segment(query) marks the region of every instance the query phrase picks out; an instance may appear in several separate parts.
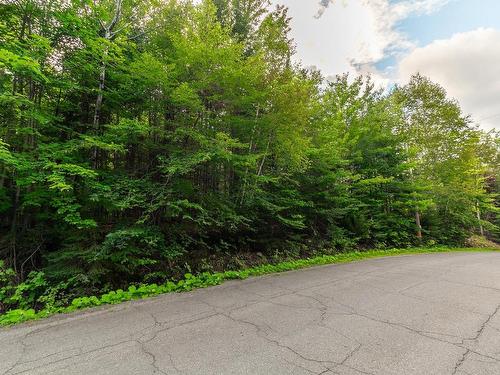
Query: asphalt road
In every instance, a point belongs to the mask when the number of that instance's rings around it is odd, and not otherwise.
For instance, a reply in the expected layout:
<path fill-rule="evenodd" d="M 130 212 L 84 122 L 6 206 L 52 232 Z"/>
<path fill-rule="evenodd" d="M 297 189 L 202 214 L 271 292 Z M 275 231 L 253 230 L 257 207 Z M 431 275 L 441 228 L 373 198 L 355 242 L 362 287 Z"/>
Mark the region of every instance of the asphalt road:
<path fill-rule="evenodd" d="M 229 375 L 250 374 L 379 374 L 500 375 L 500 253 L 448 253 L 384 258 L 348 264 L 327 266 L 226 283 L 220 286 L 184 294 L 176 294 L 53 318 L 35 323 L 0 330 L 0 374 L 78 374 L 87 375 L 114 374 L 118 375 L 163 374 Z"/>

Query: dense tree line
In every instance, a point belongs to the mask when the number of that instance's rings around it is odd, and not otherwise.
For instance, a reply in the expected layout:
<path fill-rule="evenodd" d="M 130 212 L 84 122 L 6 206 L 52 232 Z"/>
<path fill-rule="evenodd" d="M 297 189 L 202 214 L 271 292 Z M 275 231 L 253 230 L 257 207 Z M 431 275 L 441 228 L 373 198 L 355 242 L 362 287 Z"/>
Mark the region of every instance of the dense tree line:
<path fill-rule="evenodd" d="M 271 8 L 266 0 L 207 0 L 198 4 L 177 0 L 0 0 L 0 257 L 9 271 L 0 269 L 0 282 L 38 280 L 37 286 L 64 295 L 95 292 L 138 282 L 167 279 L 186 272 L 231 266 L 241 257 L 304 256 L 316 251 L 339 251 L 350 248 L 397 247 L 437 244 L 461 244 L 474 233 L 498 238 L 499 138 L 476 129 L 443 88 L 416 74 L 406 86 L 397 86 L 389 92 L 378 90 L 368 78 L 342 75 L 330 80 L 293 62 L 294 46 L 289 35 L 290 20 L 285 7 Z"/>

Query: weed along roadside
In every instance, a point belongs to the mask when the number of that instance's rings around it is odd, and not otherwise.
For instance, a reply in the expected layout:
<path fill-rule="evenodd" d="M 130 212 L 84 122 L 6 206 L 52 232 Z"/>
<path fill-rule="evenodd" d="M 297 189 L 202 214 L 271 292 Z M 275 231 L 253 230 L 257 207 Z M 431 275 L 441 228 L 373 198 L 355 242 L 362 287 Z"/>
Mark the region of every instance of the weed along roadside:
<path fill-rule="evenodd" d="M 33 309 L 18 309 L 10 310 L 0 316 L 0 326 L 8 326 L 24 322 L 48 317 L 57 314 L 69 313 L 97 306 L 117 304 L 128 301 L 142 299 L 167 293 L 186 292 L 196 289 L 219 285 L 228 280 L 245 279 L 252 277 L 301 269 L 317 266 L 352 262 L 366 259 L 391 256 L 433 253 L 458 252 L 485 252 L 498 250 L 487 248 L 457 248 L 438 247 L 434 248 L 422 248 L 379 250 L 349 252 L 332 255 L 326 255 L 305 259 L 292 260 L 274 264 L 267 264 L 240 270 L 231 270 L 213 273 L 206 272 L 194 275 L 189 273 L 185 274 L 183 279 L 176 281 L 168 281 L 163 284 L 148 284 L 132 285 L 126 290 L 119 289 L 97 296 L 86 296 L 73 299 L 68 306 L 55 307 L 49 306 L 37 311 Z"/>

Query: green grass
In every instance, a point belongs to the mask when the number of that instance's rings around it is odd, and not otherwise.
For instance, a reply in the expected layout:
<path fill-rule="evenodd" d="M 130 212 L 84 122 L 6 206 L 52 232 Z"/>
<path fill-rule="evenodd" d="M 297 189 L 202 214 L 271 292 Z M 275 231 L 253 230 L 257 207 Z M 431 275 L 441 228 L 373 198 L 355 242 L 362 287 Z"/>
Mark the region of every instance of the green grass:
<path fill-rule="evenodd" d="M 197 275 L 187 274 L 180 280 L 176 282 L 168 281 L 162 285 L 151 284 L 131 286 L 126 290 L 121 289 L 97 296 L 80 297 L 73 300 L 70 306 L 64 307 L 51 307 L 38 311 L 31 309 L 26 310 L 18 309 L 8 311 L 0 316 L 0 326 L 6 326 L 28 321 L 47 317 L 55 314 L 68 313 L 87 308 L 110 304 L 116 304 L 127 301 L 146 298 L 167 293 L 184 292 L 221 284 L 226 280 L 243 279 L 251 277 L 300 269 L 323 265 L 345 263 L 367 259 L 381 257 L 416 254 L 454 252 L 475 252 L 494 251 L 494 249 L 476 248 L 453 248 L 438 247 L 434 248 L 420 248 L 360 251 L 319 256 L 312 258 L 288 261 L 276 264 L 268 264 L 246 269 L 213 273 L 206 272 Z"/>

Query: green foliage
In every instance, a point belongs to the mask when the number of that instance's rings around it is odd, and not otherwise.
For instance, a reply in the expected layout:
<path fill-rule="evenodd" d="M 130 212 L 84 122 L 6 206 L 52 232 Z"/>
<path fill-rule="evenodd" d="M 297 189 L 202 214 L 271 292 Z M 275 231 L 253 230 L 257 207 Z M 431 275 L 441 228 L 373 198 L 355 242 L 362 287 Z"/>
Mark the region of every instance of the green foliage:
<path fill-rule="evenodd" d="M 9 309 L 8 308 L 7 303 L 11 296 L 15 293 L 16 289 L 16 274 L 14 270 L 10 268 L 5 268 L 4 261 L 0 261 L 0 312 L 3 312 Z"/>
<path fill-rule="evenodd" d="M 135 275 L 145 273 L 144 269 L 150 266 L 154 265 L 163 260 L 172 260 L 181 255 L 182 251 L 166 245 L 163 233 L 156 228 L 131 227 L 133 228 L 118 230 L 108 234 L 101 245 L 97 248 L 93 259 L 88 259 L 89 262 L 107 263 L 106 265 L 102 265 L 103 269 L 113 273 L 114 277 L 129 279 Z"/>
<path fill-rule="evenodd" d="M 4 314 L 0 316 L 0 325 L 10 325 L 19 323 L 30 320 L 38 319 L 44 316 L 39 313 L 37 314 L 34 309 L 30 309 L 26 310 L 22 309 L 16 309 L 14 310 L 9 310 Z"/>
<path fill-rule="evenodd" d="M 13 309 L 18 309 L 25 310 L 38 305 L 43 299 L 44 294 L 48 291 L 47 287 L 48 285 L 43 272 L 31 271 L 24 281 L 20 283 L 17 282 L 17 276 L 15 271 L 10 268 L 5 268 L 4 262 L 0 260 L 0 313 Z"/>

